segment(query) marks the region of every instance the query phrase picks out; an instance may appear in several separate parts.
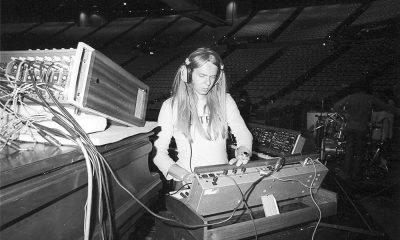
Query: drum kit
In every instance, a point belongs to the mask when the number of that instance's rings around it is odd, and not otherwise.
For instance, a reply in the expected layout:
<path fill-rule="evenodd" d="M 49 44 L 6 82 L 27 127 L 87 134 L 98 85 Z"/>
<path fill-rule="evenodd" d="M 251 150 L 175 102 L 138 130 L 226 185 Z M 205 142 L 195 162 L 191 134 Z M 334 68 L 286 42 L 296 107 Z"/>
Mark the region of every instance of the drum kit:
<path fill-rule="evenodd" d="M 315 130 L 316 144 L 320 151 L 320 158 L 325 164 L 329 161 L 335 159 L 343 158 L 346 151 L 346 143 L 344 135 L 344 130 L 346 126 L 346 116 L 338 113 L 334 112 L 325 114 L 316 115 L 317 119 L 315 126 Z M 384 148 L 384 142 L 381 138 L 377 140 L 375 136 L 377 131 L 375 125 L 371 124 L 370 130 L 368 134 L 368 142 L 366 152 L 366 161 L 367 165 L 364 169 L 364 176 L 367 178 L 383 178 L 389 170 L 388 168 L 387 161 L 381 156 Z"/>
<path fill-rule="evenodd" d="M 325 115 L 317 115 L 317 120 L 315 130 L 316 141 L 317 145 L 320 149 L 320 157 L 322 161 L 326 161 L 330 158 L 336 158 L 344 155 L 345 151 L 345 146 L 344 131 L 346 124 L 346 118 L 338 113 L 334 112 L 335 113 L 329 113 Z"/>
<path fill-rule="evenodd" d="M 368 140 L 368 150 L 367 152 L 368 168 L 366 168 L 364 174 L 368 179 L 375 178 L 384 178 L 389 171 L 389 166 L 387 161 L 384 156 L 387 152 L 387 146 L 389 142 L 383 133 L 386 131 L 384 123 L 386 119 L 381 120 L 383 121 L 377 122 L 371 122 L 369 128 L 370 126 L 370 130 Z"/>

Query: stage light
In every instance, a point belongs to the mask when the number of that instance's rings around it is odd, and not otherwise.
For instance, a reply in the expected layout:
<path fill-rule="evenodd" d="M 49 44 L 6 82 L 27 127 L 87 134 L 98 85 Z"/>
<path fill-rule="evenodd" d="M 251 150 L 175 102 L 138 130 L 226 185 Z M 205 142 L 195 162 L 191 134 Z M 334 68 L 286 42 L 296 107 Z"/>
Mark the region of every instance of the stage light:
<path fill-rule="evenodd" d="M 88 23 L 88 17 L 86 13 L 82 12 L 81 12 L 79 16 L 79 25 L 82 26 L 86 26 Z"/>

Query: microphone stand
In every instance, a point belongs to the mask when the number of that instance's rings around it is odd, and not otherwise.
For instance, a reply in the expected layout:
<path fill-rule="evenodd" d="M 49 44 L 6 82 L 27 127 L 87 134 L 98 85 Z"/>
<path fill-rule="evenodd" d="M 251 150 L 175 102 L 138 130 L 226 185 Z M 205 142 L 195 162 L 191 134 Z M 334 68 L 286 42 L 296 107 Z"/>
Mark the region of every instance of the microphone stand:
<path fill-rule="evenodd" d="M 316 133 L 315 137 L 316 139 L 316 141 L 315 141 L 320 154 L 320 155 L 322 162 L 324 158 L 323 154 L 324 148 L 323 140 L 324 142 L 326 127 L 322 119 L 323 119 L 324 100 L 323 98 L 321 101 L 321 107 L 319 117 L 317 114 L 317 121 L 315 129 Z"/>

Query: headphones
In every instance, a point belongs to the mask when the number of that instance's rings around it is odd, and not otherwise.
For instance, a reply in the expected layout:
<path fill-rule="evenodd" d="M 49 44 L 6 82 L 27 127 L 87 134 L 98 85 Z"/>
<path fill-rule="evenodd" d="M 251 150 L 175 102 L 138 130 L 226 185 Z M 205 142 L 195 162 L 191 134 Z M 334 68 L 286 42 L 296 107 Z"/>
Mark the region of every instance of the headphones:
<path fill-rule="evenodd" d="M 190 62 L 189 58 L 186 58 L 184 64 L 182 64 L 180 68 L 181 80 L 186 83 L 188 83 L 188 84 L 192 82 L 192 74 L 193 68 L 192 68 L 189 66 L 191 62 Z M 218 82 L 221 77 L 222 73 L 224 69 L 224 65 L 221 64 L 219 68 L 219 73 L 217 79 L 214 83 L 214 85 Z"/>
<path fill-rule="evenodd" d="M 183 63 L 180 70 L 181 76 L 181 80 L 187 83 L 191 83 L 192 79 L 191 76 L 192 72 L 192 68 L 190 66 L 189 68 L 190 62 L 188 58 L 186 58 L 184 64 Z"/>

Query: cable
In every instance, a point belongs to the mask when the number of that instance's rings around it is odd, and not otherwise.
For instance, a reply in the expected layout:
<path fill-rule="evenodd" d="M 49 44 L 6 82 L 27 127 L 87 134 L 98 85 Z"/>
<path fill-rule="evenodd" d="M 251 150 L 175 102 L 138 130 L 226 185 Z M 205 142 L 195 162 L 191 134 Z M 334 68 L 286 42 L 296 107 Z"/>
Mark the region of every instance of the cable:
<path fill-rule="evenodd" d="M 185 184 L 184 184 L 177 190 L 171 193 L 170 191 L 170 193 L 166 193 L 167 196 L 169 196 L 173 195 L 177 193 L 183 189 L 187 186 L 191 185 L 191 183 L 187 183 Z"/>
<path fill-rule="evenodd" d="M 312 240 L 314 240 L 315 234 L 318 227 L 321 221 L 322 217 L 322 212 L 319 206 L 314 197 L 312 190 L 317 188 L 313 187 L 317 176 L 317 171 L 315 163 L 310 157 L 309 157 L 304 160 L 306 161 L 311 161 L 313 165 L 314 169 L 314 176 L 312 180 L 310 185 L 308 186 L 302 182 L 296 179 L 283 179 L 273 176 L 274 171 L 269 172 L 269 175 L 267 176 L 271 176 L 271 174 L 273 178 L 283 182 L 286 182 L 291 181 L 300 183 L 300 184 L 309 189 L 310 193 L 309 191 L 310 196 L 318 211 L 319 215 L 318 220 L 313 232 L 312 236 Z"/>
<path fill-rule="evenodd" d="M 44 138 L 49 142 L 58 146 L 60 145 L 54 136 L 67 138 L 77 144 L 81 150 L 84 156 L 86 164 L 88 179 L 88 187 L 87 200 L 85 206 L 84 231 L 84 239 L 90 239 L 92 209 L 93 207 L 93 196 L 94 178 L 96 178 L 96 184 L 98 196 L 98 212 L 99 224 L 101 227 L 101 235 L 103 239 L 113 239 L 113 226 L 111 204 L 107 174 L 107 168 L 104 164 L 105 160 L 98 151 L 85 132 L 54 96 L 52 92 L 57 91 L 57 89 L 47 85 L 51 80 L 54 65 L 45 63 L 38 61 L 14 61 L 7 65 L 6 76 L 7 80 L 1 80 L 7 84 L 0 86 L 1 98 L 7 100 L 4 104 L 0 102 L 3 109 L 3 113 L 11 115 L 14 122 L 9 122 L 5 125 L 13 124 L 14 129 L 10 130 L 6 125 L 5 130 L 8 131 L 7 137 L 15 134 L 20 131 L 23 127 L 34 128 Z M 22 117 L 17 112 L 17 107 L 24 104 L 22 97 L 23 96 L 42 106 L 52 115 L 51 119 L 65 129 L 69 133 L 67 134 L 57 129 L 42 126 L 37 123 L 43 116 Z M 58 110 L 51 106 L 46 100 L 49 97 L 54 102 Z M 41 101 L 29 97 L 29 94 L 35 94 Z M 17 66 L 17 72 L 12 77 L 14 66 Z M 47 92 L 46 98 L 42 94 L 42 92 Z M 2 127 L 1 132 L 3 137 L 4 126 Z M 51 120 L 46 117 L 44 120 Z M 4 145 L 7 145 L 8 139 Z M 106 211 L 102 211 L 105 207 Z"/>
<path fill-rule="evenodd" d="M 105 173 L 109 171 L 112 177 L 122 189 L 126 192 L 140 205 L 152 215 L 162 220 L 171 222 L 186 228 L 198 228 L 217 225 L 227 222 L 232 218 L 242 202 L 246 197 L 245 193 L 242 199 L 234 209 L 229 217 L 218 222 L 198 225 L 190 225 L 179 222 L 173 219 L 166 218 L 154 213 L 121 183 L 108 163 L 105 159 L 98 151 L 86 133 L 71 115 L 58 101 L 53 95 L 46 83 L 46 78 L 51 77 L 51 66 L 47 66 L 39 62 L 27 61 L 15 62 L 18 63 L 18 70 L 16 76 L 8 78 L 12 89 L 12 100 L 14 110 L 18 101 L 15 99 L 27 91 L 32 89 L 42 102 L 37 101 L 53 115 L 52 119 L 67 131 L 66 137 L 74 140 L 81 149 L 85 159 L 88 177 L 88 196 L 85 208 L 84 231 L 85 239 L 90 239 L 90 223 L 92 211 L 93 193 L 93 178 L 96 178 L 98 194 L 98 216 L 101 227 L 102 238 L 106 239 L 108 235 L 106 227 L 108 221 L 108 230 L 112 235 L 113 227 L 111 205 L 108 179 Z M 52 108 L 40 91 L 45 91 L 59 110 Z M 62 134 L 48 128 L 46 132 L 52 134 Z M 22 77 L 27 84 L 20 84 Z M 106 212 L 102 212 L 105 205 Z M 246 201 L 245 206 L 249 209 Z M 104 217 L 107 217 L 106 221 Z M 42 82 L 37 81 L 42 80 Z"/>
<path fill-rule="evenodd" d="M 13 88 L 4 85 L 0 85 L 0 89 L 3 94 L 0 98 L 8 98 L 5 102 L 0 101 L 0 105 L 2 106 L 2 121 L 7 121 L 3 124 L 2 122 L 0 129 L 0 133 L 3 137 L 3 141 L 4 145 L 2 145 L 0 149 L 3 149 L 7 144 L 18 151 L 25 150 L 30 150 L 28 149 L 21 149 L 15 144 L 10 145 L 12 140 L 18 137 L 21 131 L 29 131 L 30 134 L 31 127 L 36 130 L 41 134 L 46 135 L 42 132 L 39 132 L 39 129 L 34 124 L 43 120 L 48 120 L 47 116 L 38 114 L 38 115 L 23 116 L 18 113 L 20 107 L 25 107 L 26 104 L 22 101 L 21 95 L 32 88 L 32 84 L 28 83 L 25 83 L 16 85 L 17 84 L 12 84 Z M 55 139 L 54 143 L 58 142 Z"/>
<path fill-rule="evenodd" d="M 88 183 L 87 200 L 85 206 L 84 228 L 84 240 L 88 240 L 90 235 L 90 222 L 92 206 L 93 186 L 93 173 L 91 165 L 87 151 L 81 140 L 77 137 L 76 141 L 83 153 L 85 158 L 87 171 Z"/>
<path fill-rule="evenodd" d="M 190 158 L 189 165 L 191 173 L 193 173 L 192 166 L 192 148 L 191 139 L 188 139 L 189 144 L 190 148 Z M 190 111 L 189 118 L 189 132 L 192 124 L 192 115 Z M 186 87 L 186 91 L 188 91 L 187 88 L 187 84 L 185 85 Z"/>
<path fill-rule="evenodd" d="M 272 176 L 273 178 L 283 182 L 288 182 L 292 181 L 293 182 L 297 182 L 304 186 L 304 187 L 308 188 L 317 189 L 311 185 L 309 186 L 299 180 L 295 179 L 283 179 L 273 176 Z"/>
<path fill-rule="evenodd" d="M 322 217 L 322 212 L 313 195 L 312 188 L 313 185 L 316 179 L 317 175 L 317 170 L 315 165 L 314 160 L 311 159 L 312 163 L 314 167 L 314 177 L 309 188 L 310 192 L 310 195 L 312 200 L 317 208 L 319 213 L 319 217 L 316 225 L 312 235 L 312 240 L 314 240 L 315 234 L 318 227 L 321 221 Z M 307 162 L 307 159 L 306 160 Z"/>
<path fill-rule="evenodd" d="M 243 201 L 247 201 L 251 193 L 254 189 L 256 185 L 262 181 L 263 179 L 267 177 L 267 175 L 264 175 L 262 176 L 254 182 L 252 184 L 245 193 L 244 196 L 244 197 Z"/>
<path fill-rule="evenodd" d="M 148 212 L 155 217 L 161 220 L 162 220 L 174 223 L 178 226 L 179 226 L 190 229 L 200 228 L 205 227 L 217 225 L 224 223 L 228 221 L 232 218 L 234 214 L 237 210 L 241 203 L 240 201 L 237 206 L 234 209 L 230 216 L 223 220 L 215 223 L 204 224 L 194 225 L 185 224 L 177 221 L 177 220 L 164 217 L 159 215 L 155 213 L 144 204 L 135 196 L 131 192 L 131 191 L 124 186 L 118 179 L 113 171 L 109 165 L 106 161 L 104 162 L 116 183 L 126 192 L 140 205 Z"/>
<path fill-rule="evenodd" d="M 108 232 L 112 234 L 113 232 L 113 222 L 111 218 L 112 214 L 111 209 L 111 203 L 110 199 L 108 179 L 104 175 L 106 169 L 102 163 L 102 159 L 98 158 L 100 154 L 95 147 L 88 136 L 76 121 L 69 113 L 58 101 L 49 90 L 48 86 L 44 85 L 44 89 L 48 94 L 51 99 L 56 105 L 59 108 L 60 112 L 56 112 L 55 110 L 51 108 L 38 90 L 36 91 L 38 96 L 47 107 L 53 114 L 54 116 L 53 120 L 65 129 L 73 136 L 78 136 L 84 141 L 83 146 L 87 149 L 89 153 L 87 157 L 91 161 L 86 163 L 92 163 L 94 169 L 92 174 L 95 174 L 97 180 L 98 196 L 98 213 L 99 223 L 101 226 L 101 230 L 102 238 L 106 239 L 108 235 L 107 233 L 106 226 L 107 224 L 104 219 L 103 204 L 103 198 L 105 201 L 105 207 L 107 211 L 107 221 L 109 222 L 108 226 L 109 226 Z M 90 218 L 90 212 L 89 212 L 85 219 Z M 64 119 L 60 118 L 61 115 Z"/>
<path fill-rule="evenodd" d="M 246 208 L 249 212 L 249 214 L 251 218 L 253 225 L 253 227 L 255 235 L 255 239 L 257 240 L 258 238 L 257 227 L 256 229 L 255 221 L 254 219 L 252 210 L 250 209 L 247 203 L 248 202 L 244 200 L 245 198 L 245 196 L 237 183 L 234 179 L 234 178 L 231 177 L 227 175 L 225 176 L 227 177 L 233 181 L 235 185 L 238 188 L 240 195 L 241 193 L 242 199 Z"/>
<path fill-rule="evenodd" d="M 192 145 L 190 141 L 189 140 L 190 152 L 190 158 L 189 165 L 191 173 L 193 173 L 192 166 Z"/>

